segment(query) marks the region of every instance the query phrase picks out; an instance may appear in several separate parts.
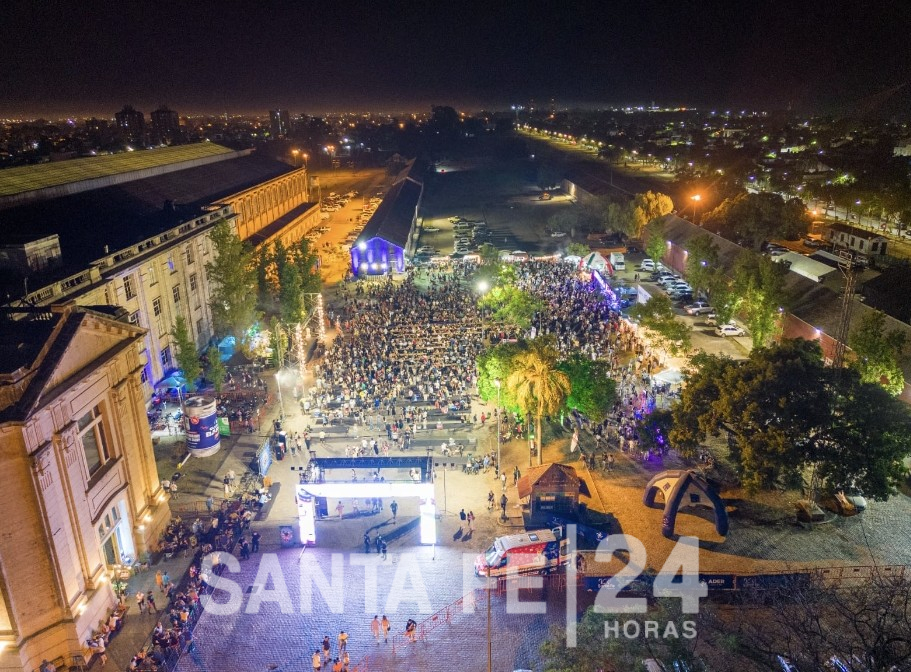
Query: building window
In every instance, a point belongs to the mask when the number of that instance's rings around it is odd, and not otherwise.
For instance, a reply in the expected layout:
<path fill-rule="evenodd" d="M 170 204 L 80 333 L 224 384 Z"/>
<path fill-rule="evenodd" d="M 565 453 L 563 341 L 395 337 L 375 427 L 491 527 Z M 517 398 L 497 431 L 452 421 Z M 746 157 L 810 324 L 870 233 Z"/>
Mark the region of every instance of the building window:
<path fill-rule="evenodd" d="M 153 308 L 153 313 L 155 317 L 160 317 L 162 311 L 161 306 L 161 302 L 160 297 L 156 297 L 152 302 Z"/>
<path fill-rule="evenodd" d="M 140 380 L 142 384 L 148 383 L 148 379 L 149 381 L 147 366 L 143 366 L 143 367 L 140 372 Z"/>
<path fill-rule="evenodd" d="M 859 248 L 862 252 L 865 248 L 865 241 L 863 240 L 859 240 Z"/>
<path fill-rule="evenodd" d="M 130 300 L 136 297 L 135 289 L 132 276 L 131 275 L 124 277 L 123 282 L 126 299 Z"/>
<path fill-rule="evenodd" d="M 180 287 L 175 285 L 172 289 L 173 300 L 175 305 L 178 305 L 180 302 Z"/>
<path fill-rule="evenodd" d="M 151 264 L 148 269 L 149 285 L 152 286 L 156 284 L 158 280 L 157 277 L 157 273 L 154 264 Z"/>
<path fill-rule="evenodd" d="M 163 371 L 167 371 L 171 366 L 171 353 L 170 346 L 165 346 L 161 351 L 160 356 L 160 360 L 163 370 Z"/>
<path fill-rule="evenodd" d="M 189 283 L 190 291 L 194 293 L 197 291 L 197 275 L 194 273 L 189 276 Z"/>
<path fill-rule="evenodd" d="M 139 311 L 133 311 L 129 316 L 129 323 L 135 326 L 140 326 L 140 315 Z"/>
<path fill-rule="evenodd" d="M 187 265 L 193 264 L 195 260 L 195 255 L 192 243 L 189 243 L 186 248 L 186 261 Z"/>
<path fill-rule="evenodd" d="M 96 406 L 78 420 L 80 439 L 85 456 L 88 469 L 90 475 L 96 473 L 110 458 L 109 450 L 102 420 L 101 406 Z"/>

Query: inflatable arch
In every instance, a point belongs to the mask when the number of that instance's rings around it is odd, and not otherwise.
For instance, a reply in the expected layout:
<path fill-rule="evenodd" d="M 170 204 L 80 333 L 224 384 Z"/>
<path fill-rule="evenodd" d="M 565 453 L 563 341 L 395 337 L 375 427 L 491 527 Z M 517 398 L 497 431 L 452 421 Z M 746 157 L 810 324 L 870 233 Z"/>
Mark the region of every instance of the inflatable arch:
<path fill-rule="evenodd" d="M 678 510 L 682 506 L 704 504 L 705 498 L 713 505 L 715 513 L 715 529 L 721 536 L 726 536 L 728 531 L 728 517 L 724 503 L 702 475 L 690 470 L 672 470 L 659 473 L 652 478 L 646 487 L 643 502 L 646 506 L 654 508 L 656 495 L 659 491 L 663 493 L 665 500 L 662 524 L 662 535 L 672 539 Z"/>

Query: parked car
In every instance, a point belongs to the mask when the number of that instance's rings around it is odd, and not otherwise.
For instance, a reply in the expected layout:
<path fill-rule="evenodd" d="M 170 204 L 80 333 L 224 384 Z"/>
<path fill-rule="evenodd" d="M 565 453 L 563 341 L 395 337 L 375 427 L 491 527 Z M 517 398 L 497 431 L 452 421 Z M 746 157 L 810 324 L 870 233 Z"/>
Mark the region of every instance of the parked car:
<path fill-rule="evenodd" d="M 707 303 L 702 301 L 698 301 L 684 307 L 685 312 L 690 315 L 699 315 L 712 313 L 713 311 L 712 307 Z"/>
<path fill-rule="evenodd" d="M 717 316 L 715 312 L 710 312 L 706 317 L 706 322 L 710 325 L 716 325 L 717 323 Z"/>
<path fill-rule="evenodd" d="M 426 227 L 422 227 L 422 231 L 430 233 L 431 232 L 437 232 L 441 230 L 437 227 L 431 226 L 424 226 Z"/>
<path fill-rule="evenodd" d="M 431 255 L 436 254 L 436 249 L 431 246 L 423 246 L 417 249 L 418 254 L 429 254 Z"/>
<path fill-rule="evenodd" d="M 822 241 L 810 238 L 806 238 L 802 241 L 805 246 L 815 249 L 823 248 L 825 245 Z"/>
<path fill-rule="evenodd" d="M 651 272 L 656 270 L 655 262 L 652 259 L 648 258 L 642 261 L 639 268 L 640 271 L 644 271 Z"/>
<path fill-rule="evenodd" d="M 560 238 L 564 237 L 568 234 L 567 233 L 562 231 L 555 231 L 550 234 L 550 237 L 555 238 Z"/>
<path fill-rule="evenodd" d="M 740 327 L 733 323 L 728 323 L 728 324 L 717 326 L 715 332 L 716 334 L 722 337 L 737 336 L 741 336 L 745 335 L 745 331 Z"/>

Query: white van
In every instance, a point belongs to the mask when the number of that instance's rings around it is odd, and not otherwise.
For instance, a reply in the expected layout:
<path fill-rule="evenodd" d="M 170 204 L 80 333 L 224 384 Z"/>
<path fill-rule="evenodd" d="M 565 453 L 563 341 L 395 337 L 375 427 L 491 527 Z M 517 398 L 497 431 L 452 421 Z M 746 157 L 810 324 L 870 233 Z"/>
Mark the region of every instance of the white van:
<path fill-rule="evenodd" d="M 609 261 L 612 267 L 617 271 L 621 271 L 625 270 L 625 259 L 623 253 L 617 253 L 611 252 Z"/>

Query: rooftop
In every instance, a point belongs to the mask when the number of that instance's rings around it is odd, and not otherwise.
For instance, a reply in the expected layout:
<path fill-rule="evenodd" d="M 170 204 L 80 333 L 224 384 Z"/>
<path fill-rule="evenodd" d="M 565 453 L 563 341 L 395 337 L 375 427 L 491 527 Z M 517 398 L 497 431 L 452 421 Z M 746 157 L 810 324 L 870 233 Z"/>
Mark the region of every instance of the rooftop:
<path fill-rule="evenodd" d="M 380 238 L 399 247 L 405 248 L 423 192 L 423 183 L 418 179 L 414 160 L 407 168 L 400 173 L 396 182 L 391 188 L 358 237 L 354 245 L 376 238 Z"/>
<path fill-rule="evenodd" d="M 204 213 L 207 207 L 229 196 L 294 170 L 287 164 L 254 153 L 171 172 L 102 188 L 20 206 L 0 211 L 0 244 L 13 240 L 22 240 L 24 233 L 36 238 L 54 234 L 59 234 L 63 258 L 63 273 L 84 268 L 92 261 L 104 255 L 105 244 L 112 251 L 132 245 Z"/>
<path fill-rule="evenodd" d="M 7 197 L 57 186 L 150 169 L 177 163 L 207 158 L 229 153 L 234 150 L 212 143 L 193 144 L 82 158 L 50 163 L 12 168 L 0 171 L 0 202 Z"/>

